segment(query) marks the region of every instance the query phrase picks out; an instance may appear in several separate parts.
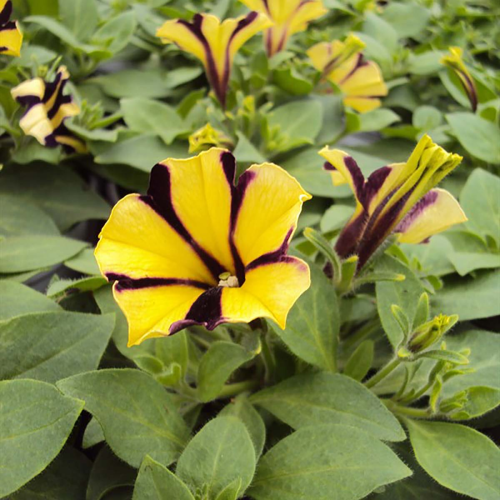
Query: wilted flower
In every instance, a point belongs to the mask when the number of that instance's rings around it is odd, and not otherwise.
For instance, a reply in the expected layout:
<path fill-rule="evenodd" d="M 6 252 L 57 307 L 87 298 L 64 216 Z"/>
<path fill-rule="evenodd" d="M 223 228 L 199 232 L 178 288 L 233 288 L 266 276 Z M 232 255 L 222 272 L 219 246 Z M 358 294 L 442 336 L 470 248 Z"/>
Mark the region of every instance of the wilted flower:
<path fill-rule="evenodd" d="M 206 14 L 196 14 L 191 22 L 183 20 L 168 20 L 157 31 L 157 35 L 165 43 L 174 42 L 182 49 L 194 55 L 203 62 L 210 83 L 220 103 L 225 106 L 226 97 L 232 64 L 236 54 L 243 44 L 260 31 L 272 25 L 268 17 L 256 12 L 251 12 L 247 15 L 236 19 L 227 19 L 222 22 L 214 15 Z"/>
<path fill-rule="evenodd" d="M 324 148 L 320 153 L 327 161 L 325 169 L 330 171 L 334 185 L 348 183 L 353 191 L 356 199 L 355 213 L 343 230 L 336 243 L 336 252 L 344 258 L 354 254 L 359 256 L 359 267 L 363 266 L 384 240 L 393 232 L 398 234 L 399 242 L 420 243 L 453 225 L 467 221 L 466 216 L 458 203 L 450 193 L 441 189 L 433 189 L 442 179 L 459 165 L 462 159 L 459 155 L 449 153 L 437 145 L 426 135 L 419 142 L 406 163 L 398 163 L 383 167 L 375 171 L 366 180 L 354 159 L 343 151 Z"/>
<path fill-rule="evenodd" d="M 266 30 L 265 35 L 265 43 L 267 52 L 270 57 L 283 50 L 286 46 L 288 39 L 295 33 L 306 30 L 309 22 L 314 20 L 324 15 L 327 11 L 321 0 L 239 0 L 251 9 L 266 14 L 275 24 Z"/>
<path fill-rule="evenodd" d="M 117 203 L 102 231 L 95 254 L 102 274 L 109 280 L 114 281 L 114 297 L 127 317 L 129 325 L 129 345 L 137 345 L 147 338 L 169 335 L 196 323 L 211 329 L 222 323 L 249 322 L 258 317 L 271 318 L 283 329 L 288 312 L 298 298 L 310 285 L 309 268 L 302 260 L 287 255 L 289 242 L 294 232 L 303 202 L 310 198 L 297 181 L 281 168 L 273 164 L 254 165 L 239 177 L 238 186 L 234 186 L 236 163 L 232 153 L 222 149 L 213 148 L 195 157 L 184 160 L 167 159 L 153 167 L 147 197 L 132 193 Z"/>
<path fill-rule="evenodd" d="M 202 151 L 207 149 L 210 147 L 232 147 L 233 143 L 231 139 L 222 132 L 212 127 L 210 123 L 207 124 L 189 136 L 189 151 L 190 153 Z"/>
<path fill-rule="evenodd" d="M 388 95 L 388 90 L 379 67 L 375 62 L 365 60 L 361 51 L 365 45 L 360 39 L 353 35 L 349 35 L 345 42 L 337 40 L 331 43 L 325 42 L 317 44 L 307 51 L 307 53 L 316 69 L 322 72 L 324 78 L 333 83 L 343 92 L 345 105 L 350 107 L 361 113 L 368 112 L 381 106 L 380 98 Z"/>
<path fill-rule="evenodd" d="M 20 126 L 25 133 L 34 137 L 43 145 L 50 147 L 61 145 L 69 152 L 85 152 L 86 148 L 84 143 L 73 135 L 64 125 L 64 120 L 68 118 L 79 114 L 80 110 L 78 106 L 69 95 L 64 95 L 64 88 L 70 76 L 65 66 L 60 66 L 53 82 L 46 82 L 41 78 L 35 78 L 24 82 L 11 90 L 12 96 L 22 105 L 28 107 L 20 121 Z"/>
<path fill-rule="evenodd" d="M 12 0 L 0 0 L 0 54 L 3 54 L 13 56 L 19 56 L 21 48 L 23 37 L 18 25 L 17 21 L 11 21 L 10 19 L 12 12 Z"/>
<path fill-rule="evenodd" d="M 455 72 L 459 79 L 469 99 L 473 111 L 476 111 L 478 103 L 478 97 L 475 83 L 469 71 L 462 60 L 462 49 L 458 47 L 449 47 L 450 55 L 445 56 L 441 59 L 441 63 Z"/>

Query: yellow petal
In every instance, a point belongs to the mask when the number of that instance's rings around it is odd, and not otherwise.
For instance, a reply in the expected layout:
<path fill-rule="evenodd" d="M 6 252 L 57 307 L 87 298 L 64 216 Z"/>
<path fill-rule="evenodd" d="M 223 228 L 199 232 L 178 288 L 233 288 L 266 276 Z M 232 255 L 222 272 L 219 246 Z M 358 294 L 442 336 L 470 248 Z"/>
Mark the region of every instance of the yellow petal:
<path fill-rule="evenodd" d="M 123 289 L 117 281 L 113 288 L 114 297 L 127 319 L 129 327 L 129 335 L 128 346 L 138 345 L 146 339 L 169 335 L 172 325 L 185 317 L 194 302 L 205 291 L 201 289 L 183 285 L 157 286 L 135 289 Z"/>
<path fill-rule="evenodd" d="M 182 160 L 169 159 L 160 163 L 169 170 L 171 183 L 171 196 L 174 210 L 184 226 L 196 242 L 213 257 L 221 263 L 225 270 L 235 274 L 235 268 L 229 242 L 230 221 L 231 213 L 231 187 L 234 176 L 235 162 L 234 157 L 225 149 L 213 148 L 208 151 L 204 152 L 193 158 Z"/>
<path fill-rule="evenodd" d="M 444 231 L 454 225 L 462 223 L 467 221 L 467 217 L 457 201 L 448 191 L 438 188 L 429 192 L 408 214 L 397 229 L 398 235 L 398 240 L 403 243 L 408 243 L 417 244 L 423 242 L 434 235 Z"/>
<path fill-rule="evenodd" d="M 11 90 L 11 94 L 14 99 L 21 98 L 27 96 L 35 96 L 42 100 L 45 92 L 45 82 L 40 78 L 36 78 L 23 82 Z"/>
<path fill-rule="evenodd" d="M 359 96 L 363 97 L 368 96 L 378 96 L 378 97 L 387 95 L 388 91 L 383 79 L 379 66 L 373 62 L 362 62 L 364 61 L 358 63 L 358 64 L 349 76 L 338 82 L 338 84 L 344 93 L 350 97 Z"/>
<path fill-rule="evenodd" d="M 366 97 L 345 97 L 343 100 L 345 106 L 350 107 L 360 113 L 366 113 L 370 111 L 374 110 L 380 107 L 382 103 L 380 99 L 376 98 Z"/>
<path fill-rule="evenodd" d="M 294 12 L 291 16 L 289 23 L 289 33 L 293 34 L 297 32 L 303 31 L 308 27 L 308 23 L 319 18 L 328 12 L 328 11 L 323 5 L 322 1 L 311 0 L 313 1 L 302 2 L 298 8 Z"/>
<path fill-rule="evenodd" d="M 17 22 L 12 22 L 14 23 L 10 23 L 4 27 L 0 27 L 0 47 L 3 47 L 0 51 L 1 54 L 18 57 L 20 54 L 23 39 L 23 35 L 20 30 Z"/>
<path fill-rule="evenodd" d="M 132 194 L 120 200 L 114 208 L 108 221 L 102 229 L 95 254 L 101 273 L 105 276 L 122 275 L 134 279 L 155 277 L 160 278 L 171 278 L 195 280 L 215 285 L 214 278 L 192 247 L 154 210 L 138 195 Z"/>
<path fill-rule="evenodd" d="M 270 318 L 274 321 L 284 330 L 288 313 L 301 294 L 305 292 L 310 286 L 310 273 L 307 264 L 301 260 L 293 257 L 284 257 L 281 261 L 258 266 L 246 272 L 246 280 L 241 288 L 224 288 L 222 292 L 222 315 L 225 321 L 231 323 L 248 322 L 260 317 Z"/>
<path fill-rule="evenodd" d="M 283 169 L 273 164 L 266 163 L 261 165 L 253 165 L 241 176 L 238 185 L 242 199 L 236 223 L 234 234 L 235 245 L 245 266 L 265 254 L 277 250 L 289 241 L 296 227 L 303 203 L 311 198 L 298 182 Z"/>

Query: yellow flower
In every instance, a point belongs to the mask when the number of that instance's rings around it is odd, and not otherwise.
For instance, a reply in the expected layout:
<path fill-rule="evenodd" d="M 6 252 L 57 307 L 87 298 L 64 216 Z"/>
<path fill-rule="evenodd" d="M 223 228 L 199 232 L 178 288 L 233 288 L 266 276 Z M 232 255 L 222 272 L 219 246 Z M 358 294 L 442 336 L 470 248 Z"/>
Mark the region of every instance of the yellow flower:
<path fill-rule="evenodd" d="M 394 164 L 380 168 L 374 172 L 366 180 L 353 158 L 343 151 L 324 148 L 319 154 L 326 159 L 325 169 L 330 171 L 334 185 L 349 184 L 356 198 L 356 208 L 354 214 L 338 238 L 335 251 L 344 258 L 354 254 L 359 256 L 359 267 L 363 266 L 384 240 L 393 232 L 397 233 L 399 241 L 409 243 L 420 243 L 425 241 L 431 236 L 467 219 L 459 204 L 451 194 L 441 189 L 433 189 L 440 181 L 460 164 L 462 157 L 448 152 L 432 142 L 429 136 L 424 136 L 417 145 L 407 162 Z"/>
<path fill-rule="evenodd" d="M 23 37 L 18 25 L 17 21 L 9 21 L 12 13 L 12 0 L 0 0 L 0 54 L 3 54 L 11 56 L 20 56 L 20 53 Z"/>
<path fill-rule="evenodd" d="M 462 59 L 462 49 L 458 47 L 449 47 L 450 55 L 445 56 L 441 59 L 441 63 L 455 72 L 459 79 L 469 99 L 473 111 L 476 111 L 478 103 L 478 98 L 476 86 L 474 80 Z"/>
<path fill-rule="evenodd" d="M 148 338 L 168 335 L 196 323 L 211 329 L 222 323 L 249 322 L 258 317 L 271 318 L 283 329 L 289 311 L 297 299 L 310 286 L 309 267 L 301 260 L 287 255 L 289 242 L 294 232 L 303 202 L 311 198 L 294 178 L 275 164 L 254 165 L 239 177 L 238 186 L 234 186 L 236 163 L 232 154 L 224 149 L 213 148 L 193 158 L 185 160 L 168 159 L 153 167 L 147 196 L 132 194 L 119 201 L 102 231 L 95 253 L 101 272 L 109 280 L 114 282 L 114 296 L 129 322 L 129 345 L 136 345 Z"/>
<path fill-rule="evenodd" d="M 208 122 L 206 125 L 189 136 L 189 152 L 192 153 L 202 151 L 212 146 L 221 147 L 232 147 L 233 145 L 232 140 L 222 132 L 212 127 Z"/>
<path fill-rule="evenodd" d="M 234 58 L 239 49 L 254 35 L 272 24 L 267 16 L 256 12 L 252 12 L 247 15 L 234 19 L 227 19 L 222 22 L 214 15 L 204 14 L 196 14 L 191 23 L 184 20 L 168 20 L 157 31 L 157 36 L 165 43 L 175 42 L 181 49 L 194 55 L 203 62 L 210 83 L 220 103 L 225 106 L 226 95 L 228 87 L 231 69 Z"/>
<path fill-rule="evenodd" d="M 375 62 L 365 60 L 361 51 L 364 47 L 364 43 L 353 35 L 349 35 L 345 42 L 337 41 L 330 43 L 325 42 L 317 44 L 307 51 L 308 55 L 316 69 L 322 72 L 325 78 L 339 87 L 344 95 L 344 104 L 361 113 L 365 113 L 380 107 L 381 103 L 380 98 L 388 95 L 388 90 L 379 67 Z"/>
<path fill-rule="evenodd" d="M 60 66 L 53 82 L 46 83 L 42 78 L 35 78 L 24 82 L 11 90 L 12 96 L 22 105 L 28 107 L 20 121 L 20 125 L 25 134 L 33 136 L 43 145 L 50 147 L 56 147 L 61 144 L 67 152 L 85 152 L 86 148 L 84 143 L 73 135 L 64 125 L 64 121 L 68 118 L 79 114 L 80 110 L 78 106 L 69 95 L 64 95 L 64 88 L 70 76 L 65 66 Z"/>
<path fill-rule="evenodd" d="M 327 11 L 321 0 L 239 0 L 251 9 L 266 14 L 275 24 L 266 30 L 265 35 L 265 42 L 269 58 L 285 48 L 288 40 L 293 34 L 307 29 L 308 23 L 324 15 Z"/>

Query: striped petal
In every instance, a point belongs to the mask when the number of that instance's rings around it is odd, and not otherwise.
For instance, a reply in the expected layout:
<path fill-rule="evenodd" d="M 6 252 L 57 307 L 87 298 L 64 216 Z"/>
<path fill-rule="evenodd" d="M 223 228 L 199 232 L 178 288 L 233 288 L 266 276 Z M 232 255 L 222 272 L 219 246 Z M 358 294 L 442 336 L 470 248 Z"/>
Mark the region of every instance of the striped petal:
<path fill-rule="evenodd" d="M 311 198 L 298 182 L 283 169 L 273 164 L 266 163 L 261 165 L 253 165 L 239 178 L 237 206 L 234 215 L 234 242 L 239 255 L 245 266 L 266 254 L 278 251 L 285 251 L 296 227 L 303 203 Z"/>
<path fill-rule="evenodd" d="M 196 14 L 191 23 L 184 20 L 170 20 L 164 23 L 157 31 L 157 36 L 161 38 L 164 43 L 175 43 L 184 50 L 192 54 L 203 62 L 212 87 L 222 105 L 224 105 L 233 60 L 235 55 L 242 45 L 258 32 L 268 27 L 272 24 L 266 15 L 252 12 L 247 15 L 236 19 L 228 19 L 222 22 L 214 15 L 206 14 Z"/>
<path fill-rule="evenodd" d="M 10 19 L 12 12 L 12 8 L 13 8 L 11 0 L 0 0 L 0 53 L 3 54 L 16 57 L 20 56 L 20 52 L 23 39 L 23 36 L 19 28 L 17 21 L 11 21 Z"/>
<path fill-rule="evenodd" d="M 398 226 L 396 230 L 399 242 L 417 244 L 427 241 L 430 237 L 446 230 L 454 225 L 462 223 L 467 221 L 467 217 L 457 201 L 448 191 L 438 188 L 432 190 L 428 193 L 415 205 Z"/>

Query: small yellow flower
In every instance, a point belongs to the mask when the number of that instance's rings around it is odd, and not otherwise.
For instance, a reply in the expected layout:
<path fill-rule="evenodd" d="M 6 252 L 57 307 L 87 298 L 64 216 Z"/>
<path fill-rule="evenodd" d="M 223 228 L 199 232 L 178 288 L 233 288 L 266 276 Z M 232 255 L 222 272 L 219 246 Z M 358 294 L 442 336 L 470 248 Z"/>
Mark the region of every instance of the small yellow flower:
<path fill-rule="evenodd" d="M 233 145 L 231 139 L 222 132 L 212 127 L 208 122 L 206 125 L 195 132 L 189 137 L 189 153 L 199 152 L 208 149 L 211 147 L 232 147 Z"/>
<path fill-rule="evenodd" d="M 12 0 L 0 0 L 0 54 L 3 54 L 11 56 L 20 56 L 20 53 L 23 37 L 18 25 L 17 21 L 11 21 L 10 19 L 12 12 Z"/>
<path fill-rule="evenodd" d="M 65 66 L 60 66 L 53 82 L 46 83 L 42 78 L 35 78 L 24 82 L 11 90 L 12 97 L 27 109 L 20 121 L 20 125 L 25 134 L 33 136 L 43 145 L 50 147 L 56 147 L 61 145 L 69 152 L 85 152 L 86 148 L 84 143 L 73 135 L 65 126 L 64 122 L 67 118 L 78 115 L 81 111 L 70 95 L 64 95 L 64 88 L 70 76 Z"/>
<path fill-rule="evenodd" d="M 323 5 L 322 0 L 239 0 L 251 9 L 266 14 L 275 24 L 266 30 L 265 35 L 265 41 L 266 47 L 269 57 L 283 50 L 286 46 L 288 39 L 294 34 L 306 30 L 310 22 L 326 14 L 327 10 Z"/>
<path fill-rule="evenodd" d="M 441 59 L 441 63 L 455 72 L 459 79 L 469 99 L 473 111 L 476 111 L 478 103 L 478 96 L 476 86 L 474 80 L 462 59 L 462 49 L 458 47 L 449 47 L 450 55 L 445 56 Z"/>
<path fill-rule="evenodd" d="M 213 148 L 193 158 L 185 160 L 168 159 L 153 167 L 147 196 L 132 194 L 119 201 L 102 231 L 95 253 L 101 272 L 109 280 L 114 282 L 114 296 L 127 318 L 129 325 L 129 345 L 138 345 L 145 339 L 168 335 L 196 323 L 211 329 L 222 323 L 249 322 L 258 317 L 271 318 L 283 329 L 289 311 L 297 299 L 310 285 L 309 267 L 302 260 L 287 255 L 288 246 L 296 227 L 303 202 L 311 198 L 294 178 L 278 166 L 267 163 L 253 166 L 240 176 L 238 186 L 234 186 L 236 160 L 229 151 Z"/>
<path fill-rule="evenodd" d="M 361 113 L 369 112 L 381 106 L 380 98 L 388 95 L 388 90 L 379 67 L 375 62 L 365 60 L 361 51 L 366 45 L 351 33 L 344 43 L 338 40 L 331 43 L 325 42 L 317 44 L 307 51 L 308 55 L 316 69 L 322 72 L 324 78 L 338 86 L 344 95 L 344 104 Z"/>
<path fill-rule="evenodd" d="M 225 106 L 226 97 L 233 60 L 239 49 L 254 35 L 272 24 L 267 16 L 256 12 L 252 12 L 247 15 L 236 19 L 227 19 L 222 22 L 214 15 L 206 14 L 196 14 L 191 23 L 184 20 L 168 20 L 157 31 L 157 36 L 165 43 L 175 43 L 182 49 L 194 55 L 203 62 L 210 83 L 220 103 Z"/>
<path fill-rule="evenodd" d="M 341 257 L 345 258 L 354 254 L 359 256 L 359 267 L 363 266 L 384 240 L 393 232 L 397 233 L 399 241 L 409 243 L 420 243 L 452 226 L 467 221 L 466 216 L 458 203 L 450 193 L 442 189 L 433 189 L 440 181 L 460 164 L 462 157 L 448 152 L 432 142 L 429 136 L 424 136 L 417 145 L 407 162 L 394 164 L 378 169 L 365 179 L 355 160 L 343 151 L 324 148 L 319 154 L 327 160 L 325 167 L 331 174 L 334 185 L 348 183 L 356 197 L 356 211 L 338 238 L 335 249 Z"/>

